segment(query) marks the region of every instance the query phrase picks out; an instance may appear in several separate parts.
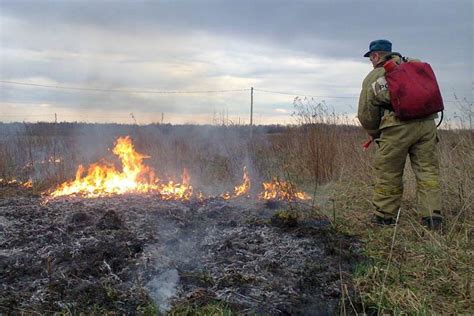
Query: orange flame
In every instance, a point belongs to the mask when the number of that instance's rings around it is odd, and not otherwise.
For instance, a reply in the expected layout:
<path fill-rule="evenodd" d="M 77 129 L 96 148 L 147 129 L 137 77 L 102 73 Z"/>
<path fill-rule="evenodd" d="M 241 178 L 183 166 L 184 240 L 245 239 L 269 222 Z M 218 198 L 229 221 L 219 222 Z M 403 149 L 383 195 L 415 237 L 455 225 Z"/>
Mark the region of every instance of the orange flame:
<path fill-rule="evenodd" d="M 294 201 L 298 199 L 304 200 L 311 199 L 306 193 L 297 191 L 295 185 L 290 182 L 280 181 L 278 179 L 274 179 L 270 182 L 266 182 L 262 183 L 264 191 L 258 195 L 260 199 L 269 200 L 283 200 Z"/>
<path fill-rule="evenodd" d="M 189 185 L 190 178 L 187 169 L 184 169 L 183 174 L 182 184 L 176 183 L 176 184 L 172 181 L 168 182 L 167 184 L 163 184 L 159 185 L 158 191 L 164 200 L 189 200 L 193 193 L 193 187 Z"/>
<path fill-rule="evenodd" d="M 234 191 L 233 194 L 232 194 L 228 192 L 221 194 L 222 199 L 226 199 L 235 198 L 246 194 L 249 192 L 251 184 L 250 183 L 250 178 L 247 173 L 247 169 L 244 165 L 243 170 L 243 177 L 242 184 L 234 187 Z"/>
<path fill-rule="evenodd" d="M 127 193 L 149 193 L 158 194 L 163 200 L 189 200 L 193 195 L 193 188 L 190 184 L 190 177 L 188 171 L 184 169 L 181 183 L 176 183 L 172 181 L 165 183 L 156 177 L 154 171 L 143 163 L 143 159 L 147 157 L 137 152 L 129 136 L 118 138 L 112 151 L 120 159 L 122 166 L 121 171 L 117 170 L 112 163 L 93 163 L 87 169 L 80 165 L 77 170 L 75 180 L 65 182 L 50 194 L 51 198 L 68 195 L 77 195 L 88 198 Z M 303 192 L 298 192 L 292 183 L 274 179 L 270 182 L 263 182 L 263 191 L 257 196 L 261 199 L 268 200 L 286 200 L 293 201 L 298 199 L 305 200 L 311 198 Z M 244 166 L 242 183 L 234 187 L 234 191 L 221 194 L 220 198 L 227 199 L 235 198 L 249 194 L 251 184 L 251 180 Z M 206 198 L 202 192 L 198 192 L 195 197 L 201 201 Z M 31 181 L 21 184 L 27 187 L 31 187 Z M 0 179 L 0 184 L 5 183 L 4 179 Z"/>
<path fill-rule="evenodd" d="M 0 179 L 0 185 L 7 186 L 20 186 L 24 188 L 31 188 L 33 187 L 33 183 L 31 179 L 27 180 L 29 181 L 23 181 L 25 182 L 16 179 L 8 180 L 1 178 Z"/>
<path fill-rule="evenodd" d="M 28 180 L 28 181 L 21 183 L 21 186 L 25 188 L 31 188 L 33 187 L 33 183 L 31 179 Z"/>
<path fill-rule="evenodd" d="M 122 171 L 116 170 L 114 166 L 110 164 L 101 164 L 95 163 L 89 166 L 85 174 L 85 168 L 81 165 L 77 168 L 75 180 L 63 183 L 56 190 L 51 193 L 51 196 L 55 197 L 67 195 L 80 195 L 86 197 L 92 197 L 105 196 L 114 194 L 133 193 L 159 193 L 163 199 L 169 200 L 173 199 L 180 200 L 186 200 L 190 198 L 192 194 L 192 188 L 189 184 L 189 176 L 185 170 L 182 184 L 171 182 L 165 183 L 161 183 L 152 170 L 147 166 L 142 163 L 145 156 L 136 151 L 129 136 L 125 137 L 119 137 L 112 152 L 120 158 L 122 166 Z"/>

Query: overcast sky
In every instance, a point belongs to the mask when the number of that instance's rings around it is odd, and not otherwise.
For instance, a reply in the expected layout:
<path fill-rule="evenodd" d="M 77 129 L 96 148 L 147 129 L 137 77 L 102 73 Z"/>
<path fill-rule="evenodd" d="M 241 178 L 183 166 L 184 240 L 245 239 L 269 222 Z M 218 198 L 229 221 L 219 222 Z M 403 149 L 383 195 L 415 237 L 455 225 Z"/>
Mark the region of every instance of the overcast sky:
<path fill-rule="evenodd" d="M 247 90 L 230 92 L 191 94 L 171 94 L 70 90 L 0 83 L 0 121 L 52 121 L 56 112 L 59 120 L 99 122 L 133 122 L 132 112 L 138 123 L 160 122 L 162 112 L 166 123 L 210 123 L 223 112 L 234 122 L 249 123 L 250 88 L 280 92 L 290 92 L 290 95 L 270 93 L 256 90 L 254 95 L 255 123 L 290 123 L 294 96 L 307 94 L 315 96 L 315 102 L 324 101 L 337 112 L 353 117 L 356 111 L 361 82 L 371 69 L 368 59 L 363 57 L 371 40 L 382 38 L 392 41 L 394 51 L 429 62 L 435 71 L 445 100 L 452 101 L 457 96 L 473 102 L 473 0 L 441 1 L 335 1 L 176 1 L 12 1 L 0 0 L 0 68 L 1 80 L 45 85 L 95 89 L 172 91 Z M 455 102 L 446 102 L 449 116 L 459 111 Z"/>

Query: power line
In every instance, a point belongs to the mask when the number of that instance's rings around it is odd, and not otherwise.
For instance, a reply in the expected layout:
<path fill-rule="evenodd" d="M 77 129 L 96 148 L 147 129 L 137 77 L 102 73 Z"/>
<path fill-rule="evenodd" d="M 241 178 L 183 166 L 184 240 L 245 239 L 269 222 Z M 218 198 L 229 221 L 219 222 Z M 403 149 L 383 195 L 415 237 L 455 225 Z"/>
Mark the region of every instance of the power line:
<path fill-rule="evenodd" d="M 115 89 L 92 88 L 84 87 L 77 87 L 61 86 L 32 83 L 4 80 L 0 80 L 0 83 L 18 85 L 57 89 L 70 90 L 86 91 L 101 92 L 122 93 L 157 94 L 195 94 L 220 93 L 251 91 L 250 88 L 220 90 L 183 90 L 169 91 L 147 90 L 137 90 Z M 275 94 L 294 96 L 303 96 L 317 98 L 346 99 L 358 99 L 360 96 L 349 96 L 313 95 L 305 93 L 300 93 L 268 90 L 264 89 L 254 88 L 254 91 L 258 91 L 266 93 Z M 461 100 L 443 100 L 444 102 L 451 103 L 457 103 Z M 468 103 L 473 101 L 464 100 Z"/>
<path fill-rule="evenodd" d="M 52 115 L 47 115 L 43 114 L 39 115 L 33 114 L 29 115 L 31 114 L 26 114 L 10 115 L 2 115 L 4 114 L 0 115 L 2 117 L 21 117 L 25 116 L 32 117 L 49 117 Z"/>
<path fill-rule="evenodd" d="M 194 94 L 217 93 L 237 92 L 246 91 L 250 91 L 249 88 L 242 89 L 220 90 L 199 90 L 177 91 L 169 91 L 147 90 L 137 90 L 115 89 L 92 88 L 82 87 L 76 87 L 64 86 L 50 85 L 31 83 L 4 80 L 0 80 L 0 83 L 6 84 L 10 84 L 28 86 L 69 90 L 89 91 L 100 92 L 125 93 L 131 93 L 154 94 Z"/>
<path fill-rule="evenodd" d="M 26 117 L 30 118 L 31 117 L 48 117 L 52 119 L 54 119 L 54 114 L 46 115 L 39 115 L 19 114 L 17 115 L 0 115 L 0 117 L 17 118 Z M 104 119 L 104 118 L 111 119 L 129 119 L 132 117 L 128 116 L 108 116 L 102 115 L 94 116 L 96 115 L 90 116 L 88 114 L 87 118 L 90 119 L 99 119 L 97 118 Z M 77 118 L 77 115 L 57 115 L 61 118 Z"/>
<path fill-rule="evenodd" d="M 262 89 L 255 88 L 254 91 L 258 91 L 266 93 L 275 94 L 285 95 L 296 96 L 301 96 L 319 98 L 343 99 L 357 99 L 360 97 L 358 96 L 331 96 L 327 95 L 325 96 L 317 95 L 313 95 L 304 93 L 286 92 L 278 91 L 274 91 Z M 456 103 L 461 101 L 459 100 L 443 100 L 443 102 L 452 103 Z M 467 100 L 466 100 L 466 102 L 472 102 Z"/>
<path fill-rule="evenodd" d="M 255 88 L 254 90 L 266 93 L 277 94 L 285 95 L 298 96 L 316 97 L 319 98 L 332 98 L 351 99 L 358 98 L 358 96 L 322 96 L 312 95 L 301 93 L 288 92 L 274 91 L 262 89 Z"/>

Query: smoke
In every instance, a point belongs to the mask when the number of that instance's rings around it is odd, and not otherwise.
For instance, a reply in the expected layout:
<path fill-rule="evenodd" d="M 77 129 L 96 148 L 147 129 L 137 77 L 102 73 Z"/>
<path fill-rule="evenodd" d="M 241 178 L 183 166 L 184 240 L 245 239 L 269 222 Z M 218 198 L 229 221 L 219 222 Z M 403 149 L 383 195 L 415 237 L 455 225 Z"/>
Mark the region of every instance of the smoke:
<path fill-rule="evenodd" d="M 169 310 L 171 306 L 171 299 L 176 296 L 180 288 L 179 286 L 180 282 L 179 271 L 198 271 L 202 265 L 202 258 L 206 252 L 202 250 L 202 242 L 212 229 L 206 226 L 205 222 L 195 223 L 191 226 L 183 225 L 183 223 L 176 222 L 176 218 L 185 218 L 190 215 L 190 211 L 188 207 L 180 203 L 172 204 L 175 206 L 171 210 L 171 218 L 164 214 L 170 212 L 170 206 L 161 208 L 152 213 L 146 214 L 152 217 L 145 218 L 147 222 L 152 224 L 155 234 L 160 236 L 160 241 L 149 245 L 143 250 L 151 265 L 151 275 L 148 271 L 143 277 L 150 280 L 145 284 L 150 296 L 161 312 L 165 312 Z"/>
<path fill-rule="evenodd" d="M 191 184 L 197 192 L 201 191 L 207 196 L 218 195 L 226 191 L 233 191 L 234 187 L 242 182 L 243 170 L 244 165 L 253 183 L 257 183 L 272 176 L 271 172 L 278 172 L 277 162 L 270 153 L 270 160 L 266 157 L 271 151 L 271 144 L 268 140 L 268 131 L 277 127 L 255 127 L 251 138 L 248 126 L 235 126 L 157 125 L 90 124 L 82 123 L 39 123 L 30 125 L 18 124 L 4 124 L 0 129 L 0 133 L 11 133 L 14 128 L 13 137 L 5 137 L 0 145 L 5 145 L 6 163 L 0 169 L 9 169 L 14 176 L 27 178 L 32 178 L 34 183 L 39 182 L 54 184 L 73 178 L 79 165 L 87 166 L 96 162 L 113 162 L 117 168 L 121 167 L 120 161 L 110 152 L 117 137 L 130 135 L 136 150 L 147 157 L 143 163 L 155 170 L 155 174 L 163 181 L 181 182 L 183 171 L 186 168 L 191 178 Z"/>
<path fill-rule="evenodd" d="M 179 275 L 177 269 L 169 269 L 156 276 L 150 281 L 146 285 L 150 295 L 158 307 L 160 312 L 166 312 L 170 310 L 171 306 L 170 299 L 176 295 L 179 281 Z"/>

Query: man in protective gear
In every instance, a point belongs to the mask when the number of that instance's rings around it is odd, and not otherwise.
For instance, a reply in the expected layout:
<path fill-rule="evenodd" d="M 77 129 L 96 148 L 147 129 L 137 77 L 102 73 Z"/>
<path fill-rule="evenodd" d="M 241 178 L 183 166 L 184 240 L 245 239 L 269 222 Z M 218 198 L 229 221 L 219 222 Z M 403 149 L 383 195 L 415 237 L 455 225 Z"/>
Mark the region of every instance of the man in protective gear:
<path fill-rule="evenodd" d="M 376 149 L 374 165 L 376 179 L 373 200 L 375 211 L 372 221 L 382 225 L 390 225 L 395 223 L 395 218 L 400 207 L 403 191 L 403 173 L 407 155 L 410 157 L 411 166 L 416 176 L 418 210 L 422 216 L 422 223 L 430 229 L 440 229 L 442 224 L 440 187 L 439 176 L 439 156 L 437 146 L 438 141 L 436 125 L 434 120 L 437 116 L 436 112 L 420 119 L 406 120 L 400 120 L 395 114 L 391 105 L 389 88 L 385 76 L 385 70 L 383 66 L 387 61 L 392 60 L 399 64 L 412 61 L 404 58 L 398 53 L 392 52 L 392 43 L 387 40 L 375 40 L 369 44 L 369 51 L 363 56 L 369 58 L 374 68 L 366 77 L 363 82 L 358 105 L 358 118 L 361 124 L 376 144 Z"/>

